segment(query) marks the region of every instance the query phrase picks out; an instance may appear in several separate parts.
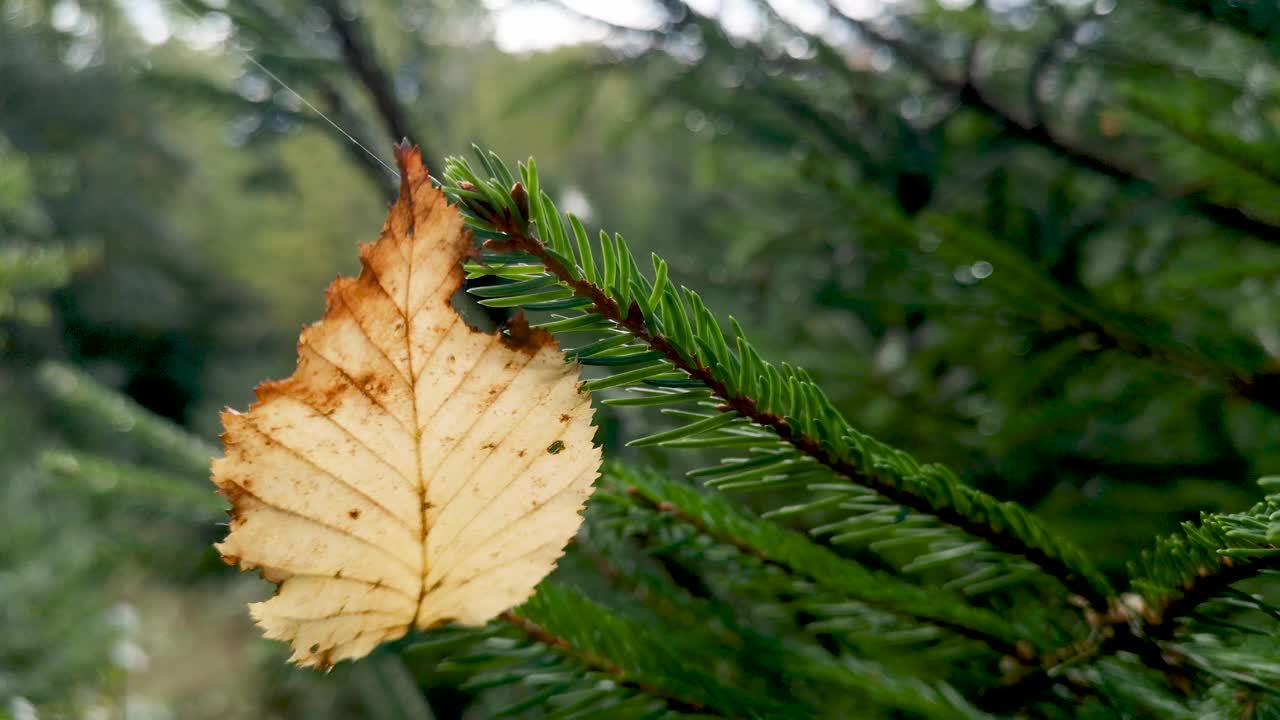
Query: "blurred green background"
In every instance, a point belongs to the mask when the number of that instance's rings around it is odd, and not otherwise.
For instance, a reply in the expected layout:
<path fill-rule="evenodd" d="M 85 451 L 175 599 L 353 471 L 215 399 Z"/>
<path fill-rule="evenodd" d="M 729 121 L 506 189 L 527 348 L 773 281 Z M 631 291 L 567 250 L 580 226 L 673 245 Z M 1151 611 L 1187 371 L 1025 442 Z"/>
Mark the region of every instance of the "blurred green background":
<path fill-rule="evenodd" d="M 220 564 L 211 548 L 221 505 L 206 480 L 222 407 L 246 407 L 256 382 L 290 373 L 298 328 L 320 317 L 326 283 L 357 268 L 355 242 L 374 240 L 395 183 L 385 167 L 394 139 L 410 135 L 434 165 L 477 142 L 513 160 L 534 155 L 559 206 L 670 260 L 673 275 L 746 326 L 765 355 L 809 369 L 857 426 L 926 460 L 946 462 L 973 485 L 1025 504 L 1118 572 L 1148 540 L 1205 510 L 1241 510 L 1257 498 L 1253 478 L 1280 471 L 1280 7 L 1272 0 L 613 0 L 602 2 L 415 0 L 341 4 L 335 0 L 0 0 L 0 718 L 411 718 L 487 716 L 444 679 L 424 697 L 394 655 L 320 674 L 285 667 L 285 647 L 259 639 L 242 607 L 267 587 Z M 644 416 L 606 416 L 602 437 L 613 446 L 644 431 Z"/>

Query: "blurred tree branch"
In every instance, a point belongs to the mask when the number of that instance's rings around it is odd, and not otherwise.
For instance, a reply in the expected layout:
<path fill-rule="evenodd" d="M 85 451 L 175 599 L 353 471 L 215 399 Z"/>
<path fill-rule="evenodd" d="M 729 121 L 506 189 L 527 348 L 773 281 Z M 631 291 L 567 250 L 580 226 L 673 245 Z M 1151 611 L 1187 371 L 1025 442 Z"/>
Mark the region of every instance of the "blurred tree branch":
<path fill-rule="evenodd" d="M 404 108 L 396 96 L 393 83 L 380 63 L 363 27 L 357 16 L 344 10 L 339 0 L 318 0 L 319 5 L 331 21 L 332 32 L 338 41 L 344 61 L 350 71 L 366 90 L 393 144 L 408 139 L 422 148 L 424 157 L 433 162 L 438 162 L 440 157 L 427 150 L 423 137 L 413 129 Z"/>
<path fill-rule="evenodd" d="M 327 111 L 345 130 L 349 135 L 355 138 L 355 143 L 349 142 L 341 143 L 351 160 L 357 164 L 372 183 L 391 192 L 395 191 L 397 183 L 395 178 L 384 165 L 364 151 L 364 147 L 371 147 L 375 144 L 362 136 L 357 128 L 358 120 L 341 90 L 331 83 L 324 81 L 319 84 L 319 90 L 325 101 Z"/>
<path fill-rule="evenodd" d="M 1199 190 L 1166 192 L 1145 171 L 1134 168 L 1053 132 L 1048 126 L 1019 118 L 1017 113 L 1003 105 L 971 79 L 955 79 L 934 63 L 932 59 L 909 42 L 882 32 L 868 22 L 844 15 L 834 3 L 828 0 L 827 5 L 831 15 L 871 41 L 888 49 L 922 74 L 938 89 L 951 94 L 966 106 L 987 116 L 1001 125 L 1013 136 L 1023 141 L 1043 148 L 1076 165 L 1149 192 L 1181 200 L 1187 208 L 1219 226 L 1251 235 L 1269 243 L 1280 244 L 1280 227 L 1250 214 L 1241 208 L 1215 202 Z"/>
<path fill-rule="evenodd" d="M 1257 38 L 1263 42 L 1273 53 L 1280 55 L 1280 4 L 1266 0 L 1240 0 L 1239 2 L 1227 0 L 1159 0 L 1162 4 L 1230 28 L 1240 33 Z"/>

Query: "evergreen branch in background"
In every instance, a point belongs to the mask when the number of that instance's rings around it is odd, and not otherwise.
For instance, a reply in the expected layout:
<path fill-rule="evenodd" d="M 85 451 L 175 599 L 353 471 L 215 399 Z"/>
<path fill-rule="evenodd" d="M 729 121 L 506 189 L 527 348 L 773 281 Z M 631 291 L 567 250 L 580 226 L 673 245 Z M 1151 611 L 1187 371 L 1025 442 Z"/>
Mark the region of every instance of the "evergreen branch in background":
<path fill-rule="evenodd" d="M 1274 186 L 1273 191 L 1280 190 L 1280 163 L 1276 162 L 1274 153 L 1260 152 L 1263 148 L 1256 144 L 1243 141 L 1239 136 L 1215 131 L 1208 118 L 1195 113 L 1189 109 L 1179 113 L 1161 105 L 1146 93 L 1132 92 L 1125 98 L 1127 107 L 1130 111 L 1159 126 L 1209 155 L 1214 156 Z"/>
<path fill-rule="evenodd" d="M 354 138 L 354 142 L 341 142 L 342 150 L 354 164 L 360 168 L 373 185 L 393 196 L 398 187 L 398 182 L 376 158 L 372 157 L 363 149 L 373 145 L 362 137 L 358 128 L 358 117 L 343 92 L 330 82 L 322 81 L 318 84 L 319 95 L 324 99 L 327 113 Z"/>
<path fill-rule="evenodd" d="M 924 464 L 851 428 L 805 371 L 772 364 L 760 357 L 735 322 L 736 350 L 731 350 L 717 319 L 694 291 L 670 283 L 666 262 L 653 256 L 654 280 L 643 275 L 621 236 L 600 235 L 598 256 L 580 222 L 570 214 L 567 226 L 547 194 L 540 190 L 535 163 L 520 166 L 520 182 L 496 156 L 479 153 L 488 177 L 481 179 L 465 160 L 451 159 L 445 166 L 445 192 L 459 205 L 478 236 L 487 240 L 487 252 L 467 269 L 472 276 L 495 275 L 515 282 L 482 289 L 482 305 L 567 312 L 540 326 L 556 334 L 590 331 L 605 334 L 605 338 L 565 351 L 581 363 L 609 368 L 611 376 L 584 383 L 588 391 L 635 384 L 643 396 L 614 404 L 693 405 L 695 410 L 668 408 L 667 413 L 691 422 L 683 427 L 631 443 L 672 448 L 712 448 L 754 450 L 756 458 L 712 471 L 722 489 L 805 487 L 832 472 L 846 482 L 870 488 L 892 502 L 964 530 L 1001 551 L 1026 558 L 1094 605 L 1105 608 L 1112 593 L 1108 580 L 1076 549 L 1041 526 L 1028 512 L 1011 503 L 1003 503 L 961 483 L 947 468 Z"/>
<path fill-rule="evenodd" d="M 951 264 L 967 265 L 981 258 L 1000 268 L 1000 277 L 990 285 L 1006 296 L 1008 308 L 1041 325 L 1046 334 L 1066 328 L 1098 349 L 1114 349 L 1140 359 L 1149 360 L 1219 384 L 1225 391 L 1247 399 L 1276 412 L 1280 412 L 1280 372 L 1266 368 L 1247 368 L 1234 365 L 1170 335 L 1170 331 L 1152 320 L 1106 306 L 1085 289 L 1066 287 L 1024 254 L 995 239 L 981 229 L 939 212 L 927 212 L 911 220 L 893 209 L 893 204 L 864 190 L 858 191 L 830 176 L 825 181 L 869 228 L 908 247 L 917 247 L 927 233 L 941 240 L 934 252 Z"/>
<path fill-rule="evenodd" d="M 984 717 L 949 688 L 931 685 L 914 678 L 894 677 L 891 682 L 885 671 L 865 662 L 841 663 L 812 648 L 803 650 L 785 642 L 771 648 L 785 683 L 774 691 L 785 693 L 786 701 L 724 683 L 686 658 L 676 654 L 666 634 L 621 617 L 563 585 L 550 582 L 540 586 L 536 596 L 523 606 L 501 616 L 501 620 L 520 630 L 528 638 L 628 689 L 659 700 L 668 710 L 710 716 L 777 718 L 813 716 L 814 707 L 795 700 L 802 686 L 815 688 L 806 695 L 818 703 L 831 692 L 856 693 L 882 706 L 914 711 L 924 716 L 958 720 Z M 702 629 L 694 627 L 685 631 L 699 635 Z M 664 638 L 660 643 L 638 638 Z"/>
<path fill-rule="evenodd" d="M 218 453 L 213 446 L 191 434 L 176 424 L 145 409 L 130 398 L 99 383 L 84 371 L 65 364 L 49 361 L 39 367 L 35 376 L 55 405 L 64 415 L 67 427 L 109 428 L 118 436 L 110 445 L 111 450 L 132 452 L 148 463 L 203 482 L 207 479 L 210 459 Z"/>
<path fill-rule="evenodd" d="M 422 147 L 423 138 L 414 131 L 404 108 L 395 93 L 393 84 L 377 58 L 375 52 L 366 40 L 364 30 L 357 16 L 345 11 L 338 0 L 323 0 L 319 4 L 327 15 L 342 52 L 342 56 L 351 74 L 362 84 L 373 103 L 391 142 L 412 139 L 422 150 L 425 159 L 431 160 L 437 157 Z"/>
<path fill-rule="evenodd" d="M 379 119 L 392 143 L 411 137 L 420 144 L 424 141 L 413 130 L 408 113 L 394 91 L 394 85 L 369 42 L 359 14 L 353 14 L 334 0 L 321 0 L 313 7 L 329 21 L 325 35 L 331 35 L 340 57 L 333 58 L 328 48 L 316 42 L 317 34 L 274 5 L 257 3 L 215 4 L 200 0 L 178 0 L 193 15 L 224 14 L 233 19 L 239 41 L 277 50 L 273 52 L 256 52 L 250 59 L 286 79 L 291 85 L 304 82 L 314 85 L 334 125 L 308 112 L 289 113 L 299 122 L 313 124 L 338 142 L 339 147 L 380 191 L 395 190 L 398 184 L 386 166 L 367 149 L 379 144 L 367 142 L 366 124 L 345 91 L 333 82 L 334 75 L 345 69 L 366 92 Z M 180 76 L 171 86 L 205 83 L 203 79 Z M 237 94 L 214 88 L 232 100 Z M 272 112 L 289 112 L 272 103 Z M 334 127 L 341 128 L 341 135 L 332 134 Z"/>
<path fill-rule="evenodd" d="M 944 591 L 923 590 L 881 573 L 873 573 L 800 535 L 748 514 L 716 494 L 700 492 L 687 484 L 675 482 L 651 471 L 632 471 L 615 464 L 605 468 L 604 483 L 622 488 L 631 497 L 656 511 L 669 514 L 698 531 L 747 555 L 850 599 L 855 599 L 881 609 L 945 628 L 965 637 L 980 641 L 998 651 L 1025 659 L 1032 655 L 1034 641 L 1030 633 L 1021 630 L 1016 623 L 989 611 L 969 606 L 964 599 Z"/>
<path fill-rule="evenodd" d="M 812 717 L 816 709 L 791 699 L 784 701 L 726 684 L 708 675 L 694 659 L 674 653 L 669 634 L 650 623 L 643 627 L 612 612 L 563 585 L 547 581 L 530 601 L 479 631 L 450 628 L 436 630 L 405 648 L 410 661 L 425 653 L 448 655 L 449 660 L 436 671 L 458 671 L 468 678 L 461 688 L 475 692 L 522 685 L 527 696 L 495 713 L 501 717 L 546 703 L 553 717 L 670 717 L 679 716 L 763 718 Z M 970 720 L 985 718 L 949 688 L 931 685 L 913 678 L 892 677 L 866 662 L 840 662 L 820 653 L 775 647 L 786 683 L 780 691 L 793 699 L 801 686 L 820 686 L 811 696 L 820 703 L 832 693 L 855 693 L 879 705 L 919 713 L 922 717 Z M 460 653 L 458 644 L 474 643 L 471 649 Z M 682 632 L 698 633 L 701 629 L 693 626 Z"/>
<path fill-rule="evenodd" d="M 342 70 L 339 64 L 326 58 L 292 57 L 286 61 L 289 68 L 309 68 L 308 76 L 314 75 L 318 97 L 322 99 L 324 112 L 352 139 L 341 137 L 340 149 L 380 192 L 392 191 L 398 188 L 398 182 L 377 159 L 363 150 L 372 144 L 360 128 L 364 124 L 345 93 L 336 84 L 324 78 Z M 246 101 L 239 93 L 213 80 L 154 69 L 142 76 L 142 83 L 164 97 L 181 99 L 186 107 L 200 106 L 232 115 L 242 111 Z M 332 127 L 308 109 L 292 111 L 281 103 L 271 103 L 269 111 L 304 126 L 312 127 L 325 134 L 332 134 Z M 265 54 L 259 54 L 260 61 L 269 68 L 280 62 Z M 286 72 L 277 66 L 274 71 L 278 74 Z"/>
<path fill-rule="evenodd" d="M 864 37 L 889 50 L 927 78 L 935 88 L 952 96 L 965 105 L 997 122 L 1012 136 L 1022 141 L 1042 148 L 1073 164 L 1154 195 L 1172 197 L 1207 220 L 1224 228 L 1243 233 L 1273 244 L 1280 244 L 1280 227 L 1241 208 L 1215 201 L 1199 191 L 1176 190 L 1170 193 L 1147 170 L 1133 167 L 1115 158 L 1107 157 L 1098 150 L 1068 139 L 1044 125 L 1023 120 L 1012 110 L 1004 106 L 970 78 L 957 79 L 949 75 L 930 58 L 909 42 L 880 30 L 870 22 L 848 16 L 829 0 L 826 4 L 830 15 Z"/>
<path fill-rule="evenodd" d="M 12 324 L 42 325 L 48 321 L 52 313 L 48 304 L 41 294 L 65 285 L 73 273 L 93 261 L 98 253 L 89 247 L 39 246 L 7 242 L 0 246 L 0 349 L 8 342 L 6 326 Z M 3 152 L 0 152 L 0 161 L 4 160 Z M 0 240 L 9 240 L 1 235 Z"/>
<path fill-rule="evenodd" d="M 94 454 L 66 451 L 46 451 L 40 458 L 41 468 L 53 475 L 75 483 L 82 489 L 94 495 L 145 501 L 147 509 L 154 508 L 189 520 L 194 523 L 205 525 L 223 520 L 228 506 L 222 498 L 208 490 L 205 483 L 196 483 L 190 478 L 144 466 L 124 462 Z"/>
<path fill-rule="evenodd" d="M 355 690 L 368 720 L 436 720 L 436 716 L 421 691 L 416 680 L 406 666 L 402 655 L 380 654 L 350 668 L 347 673 L 352 677 Z"/>
<path fill-rule="evenodd" d="M 1268 0 L 1241 0 L 1237 2 L 1229 0 L 1158 0 L 1164 5 L 1230 28 L 1242 34 L 1257 38 L 1274 53 L 1280 56 L 1280 6 Z"/>

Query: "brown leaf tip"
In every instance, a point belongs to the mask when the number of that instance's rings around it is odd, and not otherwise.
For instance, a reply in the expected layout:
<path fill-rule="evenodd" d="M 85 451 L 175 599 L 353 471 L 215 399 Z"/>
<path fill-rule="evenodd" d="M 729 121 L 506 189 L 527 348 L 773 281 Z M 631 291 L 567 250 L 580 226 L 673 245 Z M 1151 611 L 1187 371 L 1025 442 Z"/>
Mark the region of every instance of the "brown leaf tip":
<path fill-rule="evenodd" d="M 424 165 L 420 148 L 405 138 L 395 146 L 394 151 L 396 162 L 400 170 L 402 179 L 407 179 L 416 170 Z"/>

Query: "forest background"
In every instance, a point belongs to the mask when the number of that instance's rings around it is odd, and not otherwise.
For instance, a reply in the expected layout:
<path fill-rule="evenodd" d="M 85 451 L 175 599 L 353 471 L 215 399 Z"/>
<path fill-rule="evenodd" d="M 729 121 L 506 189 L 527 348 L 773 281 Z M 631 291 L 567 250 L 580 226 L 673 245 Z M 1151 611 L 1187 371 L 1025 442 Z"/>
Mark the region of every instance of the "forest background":
<path fill-rule="evenodd" d="M 735 314 L 765 355 L 807 368 L 857 427 L 927 460 L 945 462 L 978 488 L 1022 503 L 1118 573 L 1150 538 L 1206 511 L 1241 511 L 1261 496 L 1252 480 L 1280 472 L 1280 8 L 1266 0 L 1038 0 L 535 2 L 252 0 L 202 3 L 167 0 L 3 0 L 0 4 L 0 641 L 0 717 L 28 718 L 65 710 L 83 717 L 283 718 L 456 716 L 471 700 L 445 676 L 423 697 L 394 656 L 340 668 L 327 678 L 283 665 L 284 647 L 258 639 L 243 609 L 265 585 L 221 566 L 212 548 L 220 504 L 206 480 L 222 407 L 245 407 L 258 380 L 289 374 L 299 327 L 319 317 L 328 280 L 356 270 L 354 243 L 373 240 L 395 185 L 387 168 L 393 141 L 407 135 L 422 145 L 431 166 L 477 142 L 510 158 L 535 156 L 559 205 L 671 261 L 671 275 Z M 644 418 L 604 414 L 602 441 L 644 434 Z M 629 451 L 661 466 L 671 458 Z"/>

